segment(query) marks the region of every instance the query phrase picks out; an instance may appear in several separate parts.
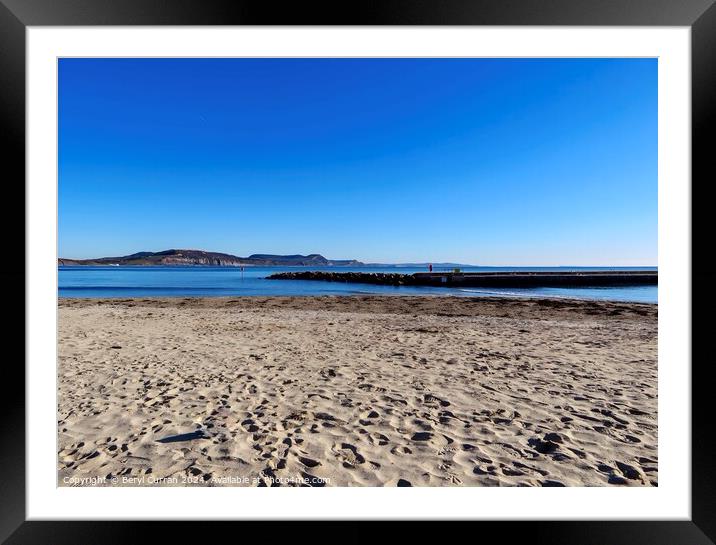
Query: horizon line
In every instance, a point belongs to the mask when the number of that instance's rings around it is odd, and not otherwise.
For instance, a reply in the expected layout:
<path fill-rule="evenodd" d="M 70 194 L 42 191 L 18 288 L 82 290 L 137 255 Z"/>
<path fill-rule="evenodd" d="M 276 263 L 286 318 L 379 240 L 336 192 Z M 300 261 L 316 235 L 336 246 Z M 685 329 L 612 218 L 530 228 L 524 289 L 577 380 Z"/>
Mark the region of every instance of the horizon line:
<path fill-rule="evenodd" d="M 242 256 L 223 251 L 215 251 L 196 248 L 183 248 L 175 247 L 157 251 L 142 250 L 123 255 L 107 255 L 99 257 L 77 258 L 57 257 L 57 260 L 82 261 L 116 258 L 124 258 L 134 255 L 144 253 L 157 254 L 172 251 L 189 251 L 207 253 L 221 254 L 243 259 L 250 259 L 252 255 L 285 257 L 290 256 L 319 256 L 329 261 L 356 261 L 364 265 L 406 266 L 411 265 L 446 264 L 470 267 L 489 267 L 493 268 L 512 267 L 549 267 L 556 268 L 579 267 L 653 267 L 658 268 L 658 264 L 641 264 L 635 265 L 613 264 L 586 264 L 581 265 L 569 264 L 501 264 L 495 265 L 467 263 L 459 261 L 441 260 L 413 260 L 398 262 L 363 260 L 356 258 L 327 258 L 320 252 L 280 254 L 261 252 L 255 252 L 246 256 Z M 169 265 L 141 265 L 145 266 L 171 266 Z M 281 266 L 279 265 L 263 265 L 267 266 Z M 310 266 L 308 265 L 292 265 L 296 266 Z M 333 267 L 342 265 L 329 265 Z"/>

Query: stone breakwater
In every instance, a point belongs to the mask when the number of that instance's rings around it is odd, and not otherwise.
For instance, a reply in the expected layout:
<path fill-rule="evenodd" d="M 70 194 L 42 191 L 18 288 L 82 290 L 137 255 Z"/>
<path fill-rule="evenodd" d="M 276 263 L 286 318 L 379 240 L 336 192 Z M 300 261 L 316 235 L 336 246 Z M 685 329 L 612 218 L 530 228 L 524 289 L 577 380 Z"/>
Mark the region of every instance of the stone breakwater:
<path fill-rule="evenodd" d="M 361 283 L 385 285 L 426 285 L 413 275 L 394 273 L 385 273 L 337 272 L 315 271 L 301 271 L 299 272 L 286 272 L 273 274 L 267 277 L 269 279 L 326 281 L 331 282 Z"/>
<path fill-rule="evenodd" d="M 521 271 L 517 272 L 437 273 L 417 273 L 413 274 L 315 271 L 296 271 L 271 274 L 267 279 L 288 280 L 302 280 L 407 286 L 434 286 L 451 287 L 455 286 L 478 287 L 502 287 L 509 288 L 532 287 L 591 287 L 616 286 L 654 285 L 658 283 L 658 271 L 609 271 L 527 272 Z"/>

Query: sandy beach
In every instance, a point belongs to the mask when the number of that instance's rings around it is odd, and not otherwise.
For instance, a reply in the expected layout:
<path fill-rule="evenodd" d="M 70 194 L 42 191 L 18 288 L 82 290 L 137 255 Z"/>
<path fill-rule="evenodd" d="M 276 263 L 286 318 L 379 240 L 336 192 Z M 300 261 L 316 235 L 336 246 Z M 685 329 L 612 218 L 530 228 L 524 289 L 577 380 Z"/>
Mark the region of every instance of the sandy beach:
<path fill-rule="evenodd" d="M 657 433 L 657 305 L 595 301 L 438 297 L 347 296 L 343 297 L 299 297 L 80 299 L 59 299 L 58 424 L 58 485 L 65 486 L 96 484 L 135 486 L 254 486 L 258 485 L 365 486 L 657 486 L 658 476 Z"/>

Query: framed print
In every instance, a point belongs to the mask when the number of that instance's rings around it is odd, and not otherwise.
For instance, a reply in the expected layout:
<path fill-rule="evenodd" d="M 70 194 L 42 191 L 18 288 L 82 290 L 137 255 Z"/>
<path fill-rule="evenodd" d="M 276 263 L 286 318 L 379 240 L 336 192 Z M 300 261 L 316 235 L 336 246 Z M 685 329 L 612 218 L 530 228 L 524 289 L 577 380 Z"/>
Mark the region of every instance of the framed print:
<path fill-rule="evenodd" d="M 10 301 L 24 290 L 24 321 L 8 312 L 7 346 L 23 345 L 24 372 L 8 357 L 6 371 L 2 537 L 7 543 L 125 541 L 143 530 L 198 538 L 219 521 L 238 521 L 250 533 L 255 520 L 336 520 L 475 521 L 518 543 L 538 536 L 553 543 L 712 543 L 716 534 L 706 331 L 711 298 L 704 250 L 711 230 L 703 210 L 711 165 L 706 136 L 713 124 L 716 7 L 709 1 L 667 2 L 452 2 L 361 6 L 350 16 L 318 4 L 273 11 L 250 1 L 148 5 L 138 2 L 55 2 L 2 0 L 0 23 L 3 128 L 8 136 L 6 231 L 14 260 L 5 273 Z M 24 246 L 11 235 L 23 224 Z"/>

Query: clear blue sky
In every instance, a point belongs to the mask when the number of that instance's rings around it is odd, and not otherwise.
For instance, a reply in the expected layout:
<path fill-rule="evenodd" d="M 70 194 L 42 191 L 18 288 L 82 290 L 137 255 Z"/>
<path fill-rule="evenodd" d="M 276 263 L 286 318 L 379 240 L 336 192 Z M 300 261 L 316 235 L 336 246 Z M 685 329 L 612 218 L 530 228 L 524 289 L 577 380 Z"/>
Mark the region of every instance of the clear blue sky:
<path fill-rule="evenodd" d="M 85 258 L 178 248 L 206 249 L 244 256 L 253 253 L 321 253 L 330 259 L 353 258 L 368 262 L 448 261 L 486 265 L 657 265 L 657 60 L 644 59 L 60 59 L 59 68 L 59 256 Z"/>

